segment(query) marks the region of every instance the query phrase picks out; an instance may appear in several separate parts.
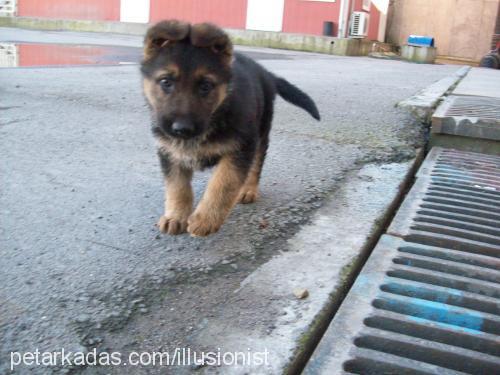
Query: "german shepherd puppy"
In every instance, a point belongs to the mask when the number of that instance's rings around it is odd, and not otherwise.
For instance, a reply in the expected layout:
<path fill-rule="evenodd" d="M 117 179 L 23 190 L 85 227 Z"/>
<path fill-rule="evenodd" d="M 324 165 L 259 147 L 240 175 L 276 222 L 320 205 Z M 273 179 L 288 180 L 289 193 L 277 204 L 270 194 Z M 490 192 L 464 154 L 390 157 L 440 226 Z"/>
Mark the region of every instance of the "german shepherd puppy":
<path fill-rule="evenodd" d="M 319 121 L 320 116 L 316 106 L 309 96 L 282 78 L 278 78 L 251 59 L 233 51 L 232 44 L 227 34 L 217 26 L 206 23 L 193 25 L 175 20 L 158 22 L 148 30 L 144 42 L 144 56 L 141 66 L 144 92 L 153 114 L 152 130 L 158 144 L 158 152 L 165 181 L 165 210 L 157 225 L 161 231 L 172 235 L 188 232 L 193 236 L 206 236 L 218 230 L 236 203 L 252 203 L 257 199 L 259 178 L 268 146 L 275 97 L 277 93 L 287 101 L 304 109 Z M 216 167 L 201 200 L 193 213 L 193 195 L 191 184 L 193 170 Z"/>

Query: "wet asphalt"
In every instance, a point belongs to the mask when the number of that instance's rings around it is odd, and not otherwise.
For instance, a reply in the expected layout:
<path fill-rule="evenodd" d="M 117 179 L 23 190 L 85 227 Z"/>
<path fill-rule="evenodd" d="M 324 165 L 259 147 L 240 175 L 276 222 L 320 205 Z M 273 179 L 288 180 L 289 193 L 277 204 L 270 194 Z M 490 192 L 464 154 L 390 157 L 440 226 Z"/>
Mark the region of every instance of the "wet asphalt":
<path fill-rule="evenodd" d="M 258 297 L 241 300 L 230 298 L 243 279 L 274 256 L 288 249 L 288 239 L 302 227 L 331 193 L 341 188 L 346 175 L 368 163 L 390 163 L 408 161 L 423 142 L 423 129 L 406 113 L 394 108 L 395 104 L 435 81 L 455 71 L 457 67 L 420 65 L 360 57 L 340 57 L 294 52 L 241 48 L 270 70 L 286 78 L 309 93 L 317 103 L 323 119 L 319 124 L 301 110 L 278 99 L 271 139 L 271 145 L 262 176 L 262 199 L 254 205 L 237 207 L 219 233 L 207 238 L 197 239 L 185 235 L 170 237 L 158 233 L 155 223 L 163 210 L 163 183 L 149 126 L 149 114 L 142 93 L 137 65 L 112 65 L 124 57 L 115 51 L 127 49 L 128 63 L 137 62 L 139 39 L 120 36 L 120 47 L 105 47 L 110 66 L 0 68 L 0 223 L 0 373 L 6 371 L 10 351 L 55 350 L 63 347 L 69 350 L 148 350 L 180 346 L 198 346 L 198 334 L 209 319 L 231 302 L 232 319 L 245 325 L 245 316 L 258 316 L 255 328 L 265 335 L 281 312 L 270 310 Z M 2 29 L 0 39 L 22 43 L 46 42 L 79 43 L 83 39 L 89 45 L 113 42 L 113 37 L 97 35 L 45 33 Z M 202 194 L 210 172 L 195 175 L 194 188 L 197 198 Z M 124 369 L 80 368 L 72 371 L 79 373 L 126 373 Z M 47 368 L 33 368 L 33 373 L 47 373 Z"/>

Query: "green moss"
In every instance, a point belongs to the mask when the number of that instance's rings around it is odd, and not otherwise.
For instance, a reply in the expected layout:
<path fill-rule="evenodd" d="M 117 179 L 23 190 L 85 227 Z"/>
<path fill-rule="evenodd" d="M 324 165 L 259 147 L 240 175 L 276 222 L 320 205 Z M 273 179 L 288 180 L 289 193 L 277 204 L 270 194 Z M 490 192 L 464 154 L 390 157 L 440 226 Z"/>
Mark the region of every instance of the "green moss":
<path fill-rule="evenodd" d="M 356 258 L 349 263 L 347 265 L 343 266 L 340 272 L 339 278 L 342 284 L 349 280 L 349 279 L 352 274 L 352 272 L 356 265 Z"/>
<path fill-rule="evenodd" d="M 342 267 L 339 274 L 339 282 L 334 291 L 330 294 L 329 299 L 325 306 L 316 316 L 313 321 L 308 327 L 306 331 L 301 334 L 297 341 L 294 358 L 295 358 L 284 371 L 285 374 L 292 373 L 296 373 L 296 369 L 301 367 L 303 361 L 311 354 L 310 351 L 313 346 L 319 341 L 320 337 L 324 332 L 333 318 L 334 314 L 345 294 L 347 290 L 346 283 L 351 279 L 352 275 L 358 264 L 358 257 L 355 257 L 347 264 Z"/>

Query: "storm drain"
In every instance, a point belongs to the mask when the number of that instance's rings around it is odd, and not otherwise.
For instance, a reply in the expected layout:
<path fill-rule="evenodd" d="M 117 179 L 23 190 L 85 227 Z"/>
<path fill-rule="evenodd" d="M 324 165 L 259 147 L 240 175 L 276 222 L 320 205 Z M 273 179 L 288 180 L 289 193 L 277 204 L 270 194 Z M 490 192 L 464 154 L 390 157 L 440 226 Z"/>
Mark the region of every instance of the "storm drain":
<path fill-rule="evenodd" d="M 471 117 L 487 119 L 500 120 L 500 100 L 493 98 L 463 97 L 452 97 L 452 104 L 446 109 L 445 114 L 446 116 L 465 117 Z"/>
<path fill-rule="evenodd" d="M 467 96 L 450 96 L 439 106 L 433 115 L 432 120 L 432 133 L 453 135 L 493 140 L 500 140 L 500 99 L 494 98 Z"/>
<path fill-rule="evenodd" d="M 434 148 L 417 174 L 417 180 L 394 219 L 386 235 L 381 238 L 306 367 L 305 374 L 314 374 L 500 374 L 500 157 Z"/>

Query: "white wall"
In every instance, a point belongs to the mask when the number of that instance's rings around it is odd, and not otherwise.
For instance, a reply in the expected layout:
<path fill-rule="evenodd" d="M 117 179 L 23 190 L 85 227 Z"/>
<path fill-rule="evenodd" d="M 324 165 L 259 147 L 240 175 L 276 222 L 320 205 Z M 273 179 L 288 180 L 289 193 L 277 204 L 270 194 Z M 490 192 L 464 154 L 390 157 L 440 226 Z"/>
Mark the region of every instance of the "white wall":
<path fill-rule="evenodd" d="M 387 19 L 389 4 L 389 0 L 372 0 L 373 5 L 380 11 L 380 18 L 378 28 L 378 35 L 377 40 L 381 42 L 385 41 L 386 28 L 387 24 Z"/>
<path fill-rule="evenodd" d="M 120 22 L 130 22 L 145 23 L 149 22 L 150 12 L 150 0 L 121 0 L 120 7 Z"/>
<path fill-rule="evenodd" d="M 254 30 L 275 31 L 282 31 L 284 7 L 284 0 L 248 0 L 247 9 L 246 29 Z"/>

